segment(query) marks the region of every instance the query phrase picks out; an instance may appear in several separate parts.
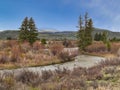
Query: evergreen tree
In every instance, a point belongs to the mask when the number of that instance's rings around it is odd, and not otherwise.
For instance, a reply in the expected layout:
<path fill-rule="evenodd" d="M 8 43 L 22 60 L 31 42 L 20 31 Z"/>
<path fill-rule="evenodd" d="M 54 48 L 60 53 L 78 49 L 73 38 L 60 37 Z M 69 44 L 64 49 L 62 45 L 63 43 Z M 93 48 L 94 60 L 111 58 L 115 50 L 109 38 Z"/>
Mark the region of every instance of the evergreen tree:
<path fill-rule="evenodd" d="M 99 36 L 98 41 L 102 41 L 102 33 L 99 33 L 98 38 Z"/>
<path fill-rule="evenodd" d="M 85 39 L 85 30 L 83 26 L 83 21 L 81 16 L 80 14 L 79 21 L 79 29 L 77 34 L 78 42 L 78 46 L 80 50 L 83 50 L 85 47 L 85 41 L 84 43 Z"/>
<path fill-rule="evenodd" d="M 104 42 L 106 45 L 107 41 L 107 32 L 103 32 L 102 37 L 103 44 Z"/>
<path fill-rule="evenodd" d="M 80 50 L 85 50 L 85 47 L 91 44 L 92 43 L 92 31 L 93 31 L 93 22 L 92 22 L 92 19 L 88 19 L 88 13 L 85 14 L 85 16 L 84 16 L 84 23 L 83 22 L 81 15 L 79 19 L 79 29 L 77 34 L 77 38 L 78 38 L 78 46 Z M 83 25 L 84 24 L 84 25 Z"/>
<path fill-rule="evenodd" d="M 27 25 L 29 25 L 28 21 L 29 23 L 28 18 L 27 16 L 23 21 L 21 27 L 20 27 L 19 40 L 23 42 L 24 41 L 28 41 L 29 31 L 29 26 Z"/>
<path fill-rule="evenodd" d="M 84 30 L 79 30 L 78 33 L 77 38 L 78 36 L 78 44 L 79 50 L 85 50 L 86 45 L 85 38 L 84 32 L 85 34 Z"/>
<path fill-rule="evenodd" d="M 98 41 L 98 34 L 97 32 L 94 36 L 94 40 L 97 41 Z"/>
<path fill-rule="evenodd" d="M 85 34 L 86 38 L 85 36 L 87 42 L 87 46 L 88 45 L 92 44 L 92 37 L 93 25 L 92 19 L 90 19 L 87 21 L 87 25 L 85 29 L 86 30 Z"/>
<path fill-rule="evenodd" d="M 80 14 L 79 21 L 79 27 L 81 31 L 84 27 L 83 26 L 83 21 L 81 16 Z"/>
<path fill-rule="evenodd" d="M 107 50 L 110 51 L 111 50 L 111 46 L 110 41 L 107 41 Z"/>
<path fill-rule="evenodd" d="M 34 21 L 31 17 L 28 21 L 28 17 L 26 17 L 23 21 L 21 27 L 20 26 L 19 40 L 23 42 L 26 41 L 28 41 L 31 45 L 37 40 L 38 32 L 35 25 Z"/>
<path fill-rule="evenodd" d="M 28 40 L 31 45 L 37 40 L 38 32 L 35 25 L 33 18 L 31 17 L 29 21 L 29 35 Z"/>
<path fill-rule="evenodd" d="M 96 33 L 94 37 L 94 40 L 97 41 L 102 41 L 102 37 L 101 33 Z"/>

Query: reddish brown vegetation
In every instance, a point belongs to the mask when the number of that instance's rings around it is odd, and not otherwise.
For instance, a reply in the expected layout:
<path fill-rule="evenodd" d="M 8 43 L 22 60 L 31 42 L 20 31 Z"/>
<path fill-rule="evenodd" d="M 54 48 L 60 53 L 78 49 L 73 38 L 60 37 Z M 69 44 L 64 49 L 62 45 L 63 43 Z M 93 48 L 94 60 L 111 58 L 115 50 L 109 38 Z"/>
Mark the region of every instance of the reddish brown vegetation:
<path fill-rule="evenodd" d="M 74 56 L 75 58 L 76 52 L 71 52 L 71 56 L 69 53 L 65 52 L 63 52 L 64 46 L 63 47 L 62 43 L 58 42 L 48 45 L 47 44 L 45 45 L 41 44 L 41 42 L 40 41 L 36 41 L 32 46 L 27 42 L 21 43 L 15 40 L 10 40 L 6 41 L 1 41 L 0 44 L 0 64 L 11 64 L 16 66 L 17 64 L 18 68 L 20 66 L 27 66 L 44 65 L 56 63 L 65 62 L 73 59 Z"/>
<path fill-rule="evenodd" d="M 91 45 L 88 46 L 88 48 L 87 46 L 85 50 L 88 52 L 98 52 L 96 53 L 102 52 L 106 52 L 107 50 L 107 49 L 104 43 L 102 42 L 95 42 Z"/>
<path fill-rule="evenodd" d="M 120 47 L 120 43 L 114 43 L 116 42 L 112 43 L 111 48 L 111 52 L 117 54 L 117 50 L 118 51 Z"/>
<path fill-rule="evenodd" d="M 64 46 L 61 44 L 52 44 L 50 47 L 50 49 L 52 53 L 54 56 L 60 54 L 63 50 Z"/>

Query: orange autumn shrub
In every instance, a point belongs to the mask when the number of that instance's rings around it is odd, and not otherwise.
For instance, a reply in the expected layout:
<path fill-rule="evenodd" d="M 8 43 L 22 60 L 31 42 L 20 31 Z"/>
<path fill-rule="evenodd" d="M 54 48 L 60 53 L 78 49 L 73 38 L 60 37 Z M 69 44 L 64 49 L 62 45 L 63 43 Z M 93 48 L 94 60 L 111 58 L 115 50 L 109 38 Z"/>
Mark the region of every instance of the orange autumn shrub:
<path fill-rule="evenodd" d="M 86 47 L 85 50 L 88 52 L 106 52 L 107 50 L 106 45 L 102 42 L 93 42 L 93 44 Z"/>
<path fill-rule="evenodd" d="M 113 42 L 115 43 L 112 43 L 111 48 L 111 52 L 117 54 L 117 50 L 118 51 L 120 47 L 120 43 L 116 42 L 118 43 Z"/>
<path fill-rule="evenodd" d="M 36 50 L 45 49 L 45 46 L 38 41 L 36 41 L 33 45 L 33 49 Z"/>
<path fill-rule="evenodd" d="M 50 46 L 50 50 L 51 52 L 54 56 L 57 55 L 63 51 L 64 47 L 62 44 L 53 44 Z"/>
<path fill-rule="evenodd" d="M 21 50 L 20 46 L 17 45 L 17 46 L 12 47 L 11 52 L 11 59 L 9 59 L 13 62 L 16 62 L 20 60 L 20 57 L 22 53 Z"/>

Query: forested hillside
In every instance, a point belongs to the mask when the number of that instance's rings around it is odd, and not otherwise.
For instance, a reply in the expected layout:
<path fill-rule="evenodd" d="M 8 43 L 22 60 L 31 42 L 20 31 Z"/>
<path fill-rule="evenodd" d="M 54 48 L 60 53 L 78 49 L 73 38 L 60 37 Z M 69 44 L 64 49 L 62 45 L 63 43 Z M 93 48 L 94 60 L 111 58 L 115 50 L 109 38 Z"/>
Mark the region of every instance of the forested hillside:
<path fill-rule="evenodd" d="M 59 40 L 63 39 L 67 38 L 65 39 L 76 40 L 76 31 L 63 31 L 59 32 L 61 31 L 57 32 L 59 31 L 53 32 L 42 32 L 44 31 L 38 33 L 40 34 L 38 35 L 40 39 L 44 39 L 42 38 L 47 39 L 55 39 Z M 0 34 L 0 39 L 7 39 L 8 38 L 17 39 L 19 31 L 17 30 L 3 30 L 5 31 L 1 31 Z M 104 29 L 94 28 L 93 35 L 94 37 L 95 33 L 101 33 L 105 31 L 108 33 L 108 37 L 110 38 L 117 37 L 115 38 L 120 38 L 120 32 L 115 32 L 108 30 Z"/>

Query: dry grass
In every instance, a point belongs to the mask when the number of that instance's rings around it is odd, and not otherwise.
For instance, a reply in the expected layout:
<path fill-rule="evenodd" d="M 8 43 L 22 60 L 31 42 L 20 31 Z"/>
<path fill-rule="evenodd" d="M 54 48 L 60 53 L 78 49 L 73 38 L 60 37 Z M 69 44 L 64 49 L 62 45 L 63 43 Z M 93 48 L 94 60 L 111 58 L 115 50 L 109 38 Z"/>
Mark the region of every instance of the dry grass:
<path fill-rule="evenodd" d="M 73 56 L 74 58 L 77 54 L 78 56 L 78 51 L 66 52 L 64 51 L 63 53 L 64 45 L 63 47 L 62 42 L 58 41 L 55 42 L 55 40 L 53 43 L 46 45 L 41 44 L 40 41 L 36 41 L 33 45 L 34 46 L 29 45 L 29 43 L 28 42 L 20 43 L 18 41 L 14 40 L 3 40 L 5 41 L 0 41 L 0 67 L 1 69 L 6 68 L 18 67 L 34 66 L 47 65 L 57 63 L 69 61 L 73 60 Z M 114 58 L 117 54 L 116 55 L 118 48 L 119 50 L 120 44 L 119 42 L 115 43 L 111 43 L 111 51 L 107 51 L 106 45 L 101 42 L 94 42 L 93 44 L 87 47 L 86 46 L 86 50 L 85 54 L 95 55 L 99 56 L 110 57 Z"/>
<path fill-rule="evenodd" d="M 87 48 L 86 46 L 86 52 L 84 52 L 85 54 L 94 55 L 101 56 L 109 58 L 113 58 L 117 56 L 117 53 L 120 47 L 120 42 L 111 42 L 111 49 L 112 50 L 108 51 L 106 46 L 103 42 L 99 41 L 100 42 L 95 41 L 94 43 L 93 41 L 93 44 L 88 46 Z"/>
<path fill-rule="evenodd" d="M 14 40 L 7 40 L 9 41 L 5 40 L 7 41 L 0 41 L 0 69 L 9 68 L 7 69 L 12 68 L 31 66 L 37 66 L 53 64 L 57 63 L 66 62 L 66 60 L 64 58 L 60 58 L 59 56 L 60 56 L 62 52 L 64 47 L 63 45 L 59 43 L 59 44 L 56 43 L 49 45 L 49 47 L 40 43 L 40 41 L 36 41 L 33 45 L 32 47 L 28 42 L 20 43 L 18 41 Z M 73 54 L 75 54 L 73 51 L 72 55 L 68 56 L 67 57 L 67 58 L 71 58 L 71 56 L 74 57 L 75 55 Z M 68 61 L 70 60 L 67 60 L 67 62 Z"/>
<path fill-rule="evenodd" d="M 117 54 L 118 49 L 119 51 L 120 46 L 120 42 L 116 43 L 118 42 L 114 43 L 116 42 L 112 43 L 111 48 L 111 52 Z"/>
<path fill-rule="evenodd" d="M 105 45 L 102 41 L 98 42 L 93 42 L 93 44 L 88 46 L 88 48 L 87 46 L 85 50 L 90 53 L 92 52 L 99 53 L 103 53 L 107 51 L 107 49 Z"/>

